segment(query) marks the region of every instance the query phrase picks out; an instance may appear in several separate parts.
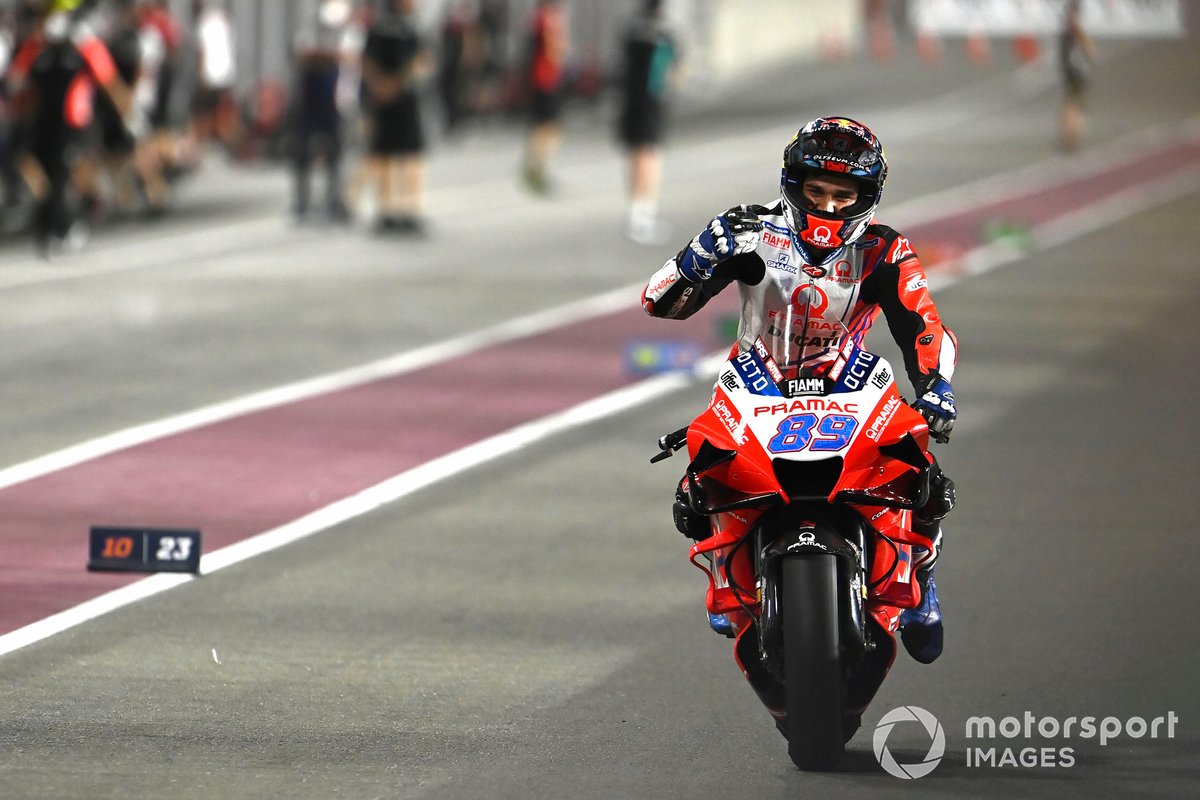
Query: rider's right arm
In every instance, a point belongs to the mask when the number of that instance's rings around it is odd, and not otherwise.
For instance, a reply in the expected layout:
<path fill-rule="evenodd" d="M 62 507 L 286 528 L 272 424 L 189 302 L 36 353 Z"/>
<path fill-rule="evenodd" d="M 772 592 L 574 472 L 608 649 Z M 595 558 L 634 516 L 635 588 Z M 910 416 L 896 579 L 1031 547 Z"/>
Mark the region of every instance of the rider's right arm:
<path fill-rule="evenodd" d="M 687 251 L 686 247 L 652 276 L 642 293 L 642 304 L 647 314 L 656 317 L 675 319 L 686 319 L 705 305 L 710 299 L 736 280 L 751 284 L 757 284 L 765 273 L 765 266 L 760 257 L 754 252 L 734 256 L 715 265 L 709 278 L 699 282 L 690 280 L 681 273 L 679 266 Z"/>

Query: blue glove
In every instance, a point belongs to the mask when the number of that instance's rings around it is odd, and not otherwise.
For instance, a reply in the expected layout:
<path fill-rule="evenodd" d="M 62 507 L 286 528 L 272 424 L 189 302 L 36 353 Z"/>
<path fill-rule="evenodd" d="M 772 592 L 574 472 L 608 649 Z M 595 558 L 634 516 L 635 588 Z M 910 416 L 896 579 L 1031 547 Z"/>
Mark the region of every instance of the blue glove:
<path fill-rule="evenodd" d="M 681 275 L 689 281 L 698 282 L 709 279 L 715 265 L 735 255 L 753 251 L 758 245 L 763 226 L 756 214 L 743 205 L 735 207 L 713 218 L 705 229 L 692 240 L 682 253 L 678 264 Z"/>
<path fill-rule="evenodd" d="M 931 436 L 939 443 L 947 442 L 957 416 L 954 393 L 950 383 L 935 371 L 930 373 L 917 389 L 919 395 L 912 405 L 927 421 Z"/>

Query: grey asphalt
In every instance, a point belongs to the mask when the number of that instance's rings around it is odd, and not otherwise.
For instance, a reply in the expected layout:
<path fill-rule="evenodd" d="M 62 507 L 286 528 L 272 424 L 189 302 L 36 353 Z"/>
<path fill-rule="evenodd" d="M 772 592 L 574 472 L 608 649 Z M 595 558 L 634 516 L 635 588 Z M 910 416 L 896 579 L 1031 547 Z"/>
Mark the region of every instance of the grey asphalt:
<path fill-rule="evenodd" d="M 648 465 L 656 436 L 689 420 L 708 397 L 705 382 L 474 469 L 321 535 L 221 571 L 0 658 L 0 796 L 7 798 L 526 798 L 812 797 L 844 794 L 1000 797 L 1194 797 L 1199 783 L 1200 705 L 1189 611 L 1196 566 L 1191 503 L 1197 476 L 1196 363 L 1200 195 L 1192 194 L 938 292 L 938 303 L 961 340 L 959 430 L 938 455 L 961 489 L 938 579 L 947 620 L 947 653 L 928 668 L 900 656 L 837 774 L 801 774 L 702 612 L 703 581 L 669 522 L 669 498 L 680 464 Z M 434 150 L 430 168 L 434 237 L 412 244 L 291 225 L 285 216 L 287 176 L 276 168 L 235 169 L 217 162 L 183 189 L 177 215 L 154 228 L 107 229 L 78 260 L 43 265 L 14 243 L 0 252 L 0 466 L 8 466 L 114 430 L 387 355 L 643 279 L 677 247 L 638 248 L 620 239 L 622 170 L 603 114 L 575 116 L 561 159 L 562 194 L 553 204 L 532 200 L 514 186 L 518 138 L 504 130 Z M 932 70 L 907 57 L 887 69 L 859 62 L 814 69 L 717 98 L 694 96 L 668 151 L 665 197 L 680 243 L 715 210 L 772 196 L 782 144 L 799 123 L 820 113 L 845 113 L 876 124 L 894 168 L 884 208 L 1057 156 L 1053 143 L 1057 92 L 1051 76 L 959 63 Z M 1090 109 L 1092 146 L 1197 114 L 1200 61 L 1194 41 L 1111 46 L 1098 72 Z M 883 713 L 906 704 L 930 710 L 944 726 L 947 756 L 929 777 L 905 782 L 883 773 L 871 749 L 871 733 Z M 969 717 L 1024 717 L 1179 717 L 1172 739 L 1030 737 L 967 739 Z M 974 748 L 1051 748 L 1056 764 L 1070 747 L 1073 766 L 966 766 Z M 886 743 L 899 761 L 919 760 L 930 741 L 916 726 L 898 725 Z M 0 560 L 0 579 L 22 566 Z"/>

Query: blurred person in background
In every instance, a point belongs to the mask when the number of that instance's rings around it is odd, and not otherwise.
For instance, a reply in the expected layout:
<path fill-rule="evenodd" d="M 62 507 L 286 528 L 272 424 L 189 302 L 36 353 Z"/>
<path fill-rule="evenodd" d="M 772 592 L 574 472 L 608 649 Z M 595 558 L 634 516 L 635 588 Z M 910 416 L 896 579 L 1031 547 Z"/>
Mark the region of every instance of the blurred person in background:
<path fill-rule="evenodd" d="M 1086 125 L 1085 109 L 1088 81 L 1096 55 L 1094 43 L 1081 24 L 1081 0 L 1070 0 L 1065 7 L 1063 28 L 1059 36 L 1058 53 L 1064 88 L 1064 95 L 1060 111 L 1060 145 L 1067 150 L 1075 150 L 1081 145 Z"/>
<path fill-rule="evenodd" d="M 196 162 L 202 159 L 205 147 L 214 137 L 223 143 L 230 153 L 235 153 L 240 133 L 240 124 L 234 92 L 237 75 L 236 55 L 232 23 L 223 7 L 215 0 L 193 0 L 192 8 L 196 71 L 188 133 L 189 160 Z"/>
<path fill-rule="evenodd" d="M 93 94 L 98 85 L 110 98 L 122 119 L 127 119 L 133 107 L 132 90 L 121 78 L 105 43 L 94 34 L 87 20 L 92 4 L 76 0 L 48 0 L 34 31 L 16 53 L 9 77 L 18 116 L 25 132 L 28 154 L 21 160 L 21 171 L 38 205 L 34 217 L 35 244 L 44 257 L 78 250 L 86 240 L 87 225 L 80 217 L 75 174 L 83 156 L 85 131 L 93 122 Z"/>
<path fill-rule="evenodd" d="M 361 208 L 364 190 L 370 176 L 371 159 L 363 155 L 370 142 L 370 104 L 362 71 L 362 56 L 367 33 L 374 20 L 374 8 L 369 4 L 353 7 L 340 44 L 340 63 L 336 98 L 341 115 L 346 124 L 343 133 L 346 152 L 353 153 L 353 167 L 343 189 L 343 204 L 351 217 Z"/>
<path fill-rule="evenodd" d="M 118 211 L 132 213 L 144 208 L 148 216 L 158 216 L 166 210 L 168 189 L 159 158 L 151 141 L 148 120 L 153 108 L 155 91 L 152 77 L 147 80 L 145 66 L 154 66 L 161 57 L 163 46 L 155 29 L 142 30 L 137 0 L 110 0 L 111 14 L 104 39 L 121 80 L 132 89 L 132 107 L 129 115 L 123 115 L 106 93 L 96 97 L 96 120 L 100 134 L 100 158 L 113 190 L 113 201 Z M 125 116 L 130 116 L 131 123 L 126 122 Z"/>
<path fill-rule="evenodd" d="M 8 89 L 8 74 L 17 46 L 18 29 L 15 11 L 7 6 L 0 8 L 0 195 L 2 199 L 3 229 L 12 231 L 19 223 L 22 192 L 20 175 L 17 169 L 17 146 L 16 125 L 13 114 Z"/>
<path fill-rule="evenodd" d="M 368 32 L 362 56 L 362 70 L 371 125 L 368 169 L 376 184 L 380 210 L 376 228 L 379 233 L 418 235 L 426 233 L 422 214 L 424 187 L 424 159 L 425 141 L 421 118 L 420 99 L 421 83 L 431 71 L 430 56 L 416 26 L 415 14 L 416 0 L 386 0 Z"/>
<path fill-rule="evenodd" d="M 477 109 L 477 90 L 486 52 L 486 43 L 481 25 L 479 0 L 452 0 L 442 25 L 437 74 L 437 81 L 443 117 L 443 131 L 448 134 L 458 133 L 463 123 L 473 116 Z"/>
<path fill-rule="evenodd" d="M 957 360 L 957 341 L 941 319 L 928 290 L 925 272 L 909 241 L 895 229 L 873 222 L 888 170 L 883 146 L 866 126 L 844 117 L 821 117 L 805 125 L 785 147 L 778 199 L 770 205 L 736 206 L 717 216 L 651 278 L 642 295 L 644 308 L 652 317 L 687 319 L 727 286 L 736 282 L 742 305 L 736 348 L 746 353 L 783 310 L 798 306 L 836 316 L 860 346 L 882 310 L 918 398 L 913 404 L 926 420 L 933 440 L 947 442 L 957 416 L 954 395 L 950 383 Z M 954 484 L 933 462 L 930 500 L 913 514 L 913 530 L 931 543 L 914 554 L 912 566 L 923 591 L 921 604 L 900 616 L 902 642 L 913 659 L 932 663 L 942 652 L 943 629 L 933 572 L 941 547 L 941 521 L 954 505 Z M 826 340 L 818 328 L 805 333 L 797 364 L 827 370 L 839 353 L 840 337 Z M 680 532 L 698 541 L 711 535 L 706 518 L 693 512 L 679 493 L 673 513 Z M 710 624 L 721 634 L 732 629 L 724 615 L 710 615 Z"/>
<path fill-rule="evenodd" d="M 569 48 L 569 27 L 565 9 L 561 0 L 538 0 L 528 30 L 528 49 L 527 78 L 530 95 L 529 102 L 530 127 L 527 136 L 522 173 L 523 182 L 533 192 L 544 195 L 551 192 L 553 185 L 549 175 L 550 162 L 560 143 L 561 135 L 560 121 L 564 99 L 566 64 Z"/>
<path fill-rule="evenodd" d="M 180 114 L 180 73 L 184 43 L 184 34 L 178 21 L 169 8 L 166 0 L 139 0 L 139 27 L 144 41 L 151 43 L 143 48 L 143 86 L 152 92 L 148 120 L 150 131 L 146 146 L 152 151 L 154 159 L 168 178 L 179 171 L 183 164 L 181 135 L 185 114 Z"/>
<path fill-rule="evenodd" d="M 481 0 L 478 23 L 481 44 L 483 51 L 474 98 L 475 110 L 480 119 L 485 121 L 501 112 L 504 101 L 505 86 L 507 75 L 507 38 L 509 14 L 507 0 Z"/>
<path fill-rule="evenodd" d="M 343 155 L 343 127 L 338 92 L 342 68 L 344 38 L 353 13 L 351 0 L 322 0 L 313 19 L 303 19 L 297 37 L 295 55 L 296 79 L 294 89 L 294 186 L 293 213 L 302 222 L 310 212 L 311 168 L 314 156 L 318 151 L 323 157 L 326 169 L 325 188 L 325 208 L 328 219 L 334 222 L 346 222 L 350 218 L 342 198 L 341 166 Z"/>
<path fill-rule="evenodd" d="M 623 70 L 620 83 L 622 95 L 618 135 L 627 152 L 629 163 L 629 202 L 627 232 L 630 239 L 641 244 L 662 244 L 668 235 L 657 214 L 662 166 L 661 148 L 669 89 L 679 65 L 679 47 L 667 24 L 663 0 L 641 0 L 641 5 L 627 25 L 622 42 Z"/>
<path fill-rule="evenodd" d="M 864 0 L 863 7 L 863 16 L 869 44 L 869 51 L 874 59 L 880 61 L 890 61 L 895 55 L 895 42 L 893 26 L 890 16 L 891 8 L 891 0 Z"/>

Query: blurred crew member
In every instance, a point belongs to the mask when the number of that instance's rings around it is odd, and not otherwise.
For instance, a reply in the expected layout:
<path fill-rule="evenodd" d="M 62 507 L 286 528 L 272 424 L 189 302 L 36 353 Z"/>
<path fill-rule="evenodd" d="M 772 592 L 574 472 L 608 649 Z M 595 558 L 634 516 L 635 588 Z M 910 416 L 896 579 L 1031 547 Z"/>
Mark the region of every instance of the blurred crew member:
<path fill-rule="evenodd" d="M 424 232 L 424 223 L 421 217 L 424 187 L 424 154 L 425 143 L 420 114 L 419 86 L 430 70 L 429 55 L 415 25 L 416 0 L 390 0 L 369 29 L 362 58 L 363 77 L 371 116 L 371 137 L 370 148 L 371 168 L 377 182 L 381 213 L 376 229 L 382 233 L 420 234 Z"/>
<path fill-rule="evenodd" d="M 138 183 L 146 195 L 147 213 L 154 215 L 165 210 L 168 190 L 158 156 L 149 140 L 147 121 L 154 101 L 154 87 L 144 79 L 143 66 L 146 61 L 145 52 L 152 52 L 152 61 L 161 50 L 161 43 L 155 31 L 144 31 L 141 26 L 139 13 L 135 0 L 113 0 L 116 12 L 106 43 L 121 80 L 133 90 L 131 111 L 124 116 L 108 95 L 102 93 L 96 100 L 96 115 L 101 134 L 102 156 L 114 185 L 117 208 L 123 211 L 133 211 L 138 205 Z M 127 124 L 126 115 L 133 121 Z"/>
<path fill-rule="evenodd" d="M 1064 94 L 1060 112 L 1060 143 L 1065 150 L 1074 150 L 1081 144 L 1086 124 L 1085 107 L 1087 84 L 1096 55 L 1094 43 L 1081 25 L 1079 0 L 1072 0 L 1067 5 L 1064 18 L 1064 26 L 1059 38 L 1059 59 L 1064 85 Z"/>
<path fill-rule="evenodd" d="M 178 108 L 180 95 L 179 88 L 180 66 L 185 37 L 178 21 L 167 6 L 166 0 L 139 0 L 139 24 L 143 41 L 151 43 L 143 49 L 142 81 L 152 95 L 148 120 L 151 130 L 149 141 L 155 159 L 164 173 L 170 173 L 181 166 L 181 132 L 186 116 L 186 110 Z"/>
<path fill-rule="evenodd" d="M 49 0 L 39 28 L 21 45 L 11 69 L 10 79 L 17 96 L 17 108 L 27 132 L 30 157 L 22 161 L 22 172 L 38 204 L 33 222 L 38 250 L 47 256 L 60 249 L 78 249 L 86 235 L 86 226 L 78 217 L 77 203 L 71 192 L 74 169 L 81 163 L 84 131 L 93 120 L 93 93 L 98 84 L 109 97 L 122 118 L 130 113 L 133 99 L 129 88 L 121 78 L 107 48 L 85 21 L 90 4 L 75 0 Z"/>
<path fill-rule="evenodd" d="M 227 13 L 215 0 L 193 0 L 194 33 L 198 63 L 189 132 L 189 145 L 192 150 L 192 158 L 197 160 L 202 157 L 204 147 L 214 135 L 232 152 L 240 134 L 240 124 L 233 92 L 237 69 L 233 28 Z"/>
<path fill-rule="evenodd" d="M 553 188 L 549 176 L 549 164 L 559 145 L 561 136 L 560 121 L 564 96 L 566 59 L 569 47 L 567 16 L 561 0 L 539 0 L 530 24 L 528 75 L 530 94 L 529 110 L 531 126 L 528 133 L 522 175 L 527 188 L 539 194 L 546 194 Z"/>
<path fill-rule="evenodd" d="M 445 134 L 457 133 L 463 124 L 478 110 L 478 90 L 483 64 L 486 54 L 486 42 L 481 26 L 480 10 L 478 0 L 453 0 L 443 21 L 437 71 L 437 81 L 443 116 Z"/>
<path fill-rule="evenodd" d="M 662 0 L 643 0 L 640 12 L 634 15 L 626 29 L 622 45 L 624 64 L 622 79 L 622 108 L 619 120 L 619 137 L 628 154 L 630 207 L 627 233 L 633 241 L 645 244 L 662 243 L 666 233 L 658 219 L 658 201 L 661 176 L 661 147 L 670 80 L 678 62 L 678 46 L 666 23 Z"/>
<path fill-rule="evenodd" d="M 341 167 L 343 151 L 342 122 L 338 99 L 338 92 L 341 69 L 343 39 L 353 11 L 351 0 L 322 0 L 315 19 L 304 20 L 297 39 L 296 53 L 294 166 L 295 178 L 294 213 L 302 220 L 309 211 L 311 167 L 314 154 L 318 150 L 323 154 L 326 168 L 326 211 L 331 221 L 342 222 L 348 220 L 348 214 L 341 197 Z"/>

